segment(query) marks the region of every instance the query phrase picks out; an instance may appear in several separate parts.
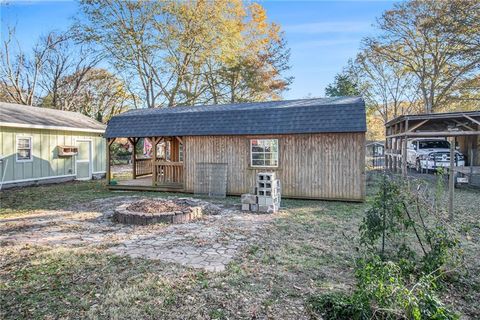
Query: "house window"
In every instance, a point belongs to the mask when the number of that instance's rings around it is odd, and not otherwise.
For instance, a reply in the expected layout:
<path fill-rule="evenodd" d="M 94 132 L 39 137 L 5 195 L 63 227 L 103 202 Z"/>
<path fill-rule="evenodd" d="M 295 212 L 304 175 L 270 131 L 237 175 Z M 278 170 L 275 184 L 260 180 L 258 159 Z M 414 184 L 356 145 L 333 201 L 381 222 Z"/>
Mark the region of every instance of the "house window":
<path fill-rule="evenodd" d="M 17 162 L 32 161 L 32 138 L 30 137 L 17 137 L 17 153 L 16 160 Z"/>
<path fill-rule="evenodd" d="M 251 167 L 278 167 L 278 139 L 250 139 L 251 155 Z"/>

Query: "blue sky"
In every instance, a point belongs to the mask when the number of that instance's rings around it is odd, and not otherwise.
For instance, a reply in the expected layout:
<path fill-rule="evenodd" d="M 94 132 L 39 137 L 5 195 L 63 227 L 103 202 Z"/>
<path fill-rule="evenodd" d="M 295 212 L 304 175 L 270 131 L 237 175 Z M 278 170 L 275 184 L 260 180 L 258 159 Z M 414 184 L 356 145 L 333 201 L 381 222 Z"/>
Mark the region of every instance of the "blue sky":
<path fill-rule="evenodd" d="M 309 96 L 324 96 L 325 87 L 332 82 L 335 74 L 342 70 L 349 58 L 354 58 L 359 49 L 362 38 L 375 33 L 373 25 L 382 12 L 393 7 L 393 1 L 351 1 L 263 1 L 259 2 L 266 8 L 270 20 L 280 24 L 285 32 L 288 43 L 291 49 L 291 68 L 290 72 L 295 78 L 290 90 L 283 96 L 288 99 L 301 98 Z M 11 1 L 5 2 L 0 0 L 1 36 L 4 37 L 7 25 L 16 25 L 17 31 L 17 36 L 22 47 L 26 49 L 33 45 L 39 36 L 51 30 L 63 30 L 67 28 L 78 9 L 77 3 L 72 1 Z"/>

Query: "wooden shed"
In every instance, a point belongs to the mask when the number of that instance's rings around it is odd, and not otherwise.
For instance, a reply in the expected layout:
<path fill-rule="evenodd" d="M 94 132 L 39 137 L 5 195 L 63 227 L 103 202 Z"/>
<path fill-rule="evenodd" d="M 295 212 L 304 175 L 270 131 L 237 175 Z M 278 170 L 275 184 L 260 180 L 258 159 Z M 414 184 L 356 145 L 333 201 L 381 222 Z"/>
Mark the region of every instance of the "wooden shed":
<path fill-rule="evenodd" d="M 71 180 L 85 180 L 105 176 L 106 170 L 106 145 L 103 136 L 105 125 L 79 113 L 0 102 L 0 183 L 2 188 Z"/>
<path fill-rule="evenodd" d="M 258 172 L 275 171 L 282 184 L 282 196 L 296 198 L 363 201 L 365 197 L 365 137 L 366 125 L 364 101 L 358 97 L 336 98 L 310 99 L 218 105 L 148 109 L 133 110 L 114 117 L 109 122 L 106 131 L 108 150 L 116 138 L 128 138 L 133 146 L 143 140 L 150 141 L 153 150 L 151 157 L 141 158 L 134 153 L 132 157 L 133 169 L 133 180 L 109 183 L 111 189 L 150 190 L 193 192 L 198 165 L 204 163 L 227 164 L 227 194 L 234 195 L 251 192 Z M 106 170 L 110 179 L 110 164 Z"/>

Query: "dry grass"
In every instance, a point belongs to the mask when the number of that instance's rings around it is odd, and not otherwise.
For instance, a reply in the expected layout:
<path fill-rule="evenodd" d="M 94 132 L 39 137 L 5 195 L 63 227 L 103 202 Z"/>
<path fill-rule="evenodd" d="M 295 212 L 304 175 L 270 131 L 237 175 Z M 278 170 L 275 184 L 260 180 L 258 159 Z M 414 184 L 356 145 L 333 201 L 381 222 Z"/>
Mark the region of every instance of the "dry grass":
<path fill-rule="evenodd" d="M 5 319 L 103 319 L 107 318 L 122 319 L 308 319 L 304 301 L 309 295 L 332 290 L 350 290 L 354 281 L 353 270 L 359 224 L 367 204 L 316 201 L 284 200 L 285 209 L 260 235 L 258 242 L 242 250 L 224 273 L 208 273 L 175 265 L 141 259 L 113 256 L 99 248 L 86 250 L 79 248 L 19 246 L 12 244 L 3 244 L 0 250 L 0 318 Z M 480 194 L 478 190 L 464 189 L 457 192 L 456 226 L 465 254 L 467 266 L 446 284 L 444 300 L 466 319 L 480 319 L 480 263 L 479 259 L 480 245 Z M 60 209 L 66 203 L 87 202 L 99 197 L 107 197 L 120 195 L 107 191 L 100 182 L 88 182 L 71 185 L 21 189 L 2 194 L 2 212 L 6 217 L 19 212 L 26 214 L 40 208 Z M 46 192 L 54 195 L 50 199 L 40 195 Z M 228 198 L 226 202 L 237 202 L 237 198 Z"/>

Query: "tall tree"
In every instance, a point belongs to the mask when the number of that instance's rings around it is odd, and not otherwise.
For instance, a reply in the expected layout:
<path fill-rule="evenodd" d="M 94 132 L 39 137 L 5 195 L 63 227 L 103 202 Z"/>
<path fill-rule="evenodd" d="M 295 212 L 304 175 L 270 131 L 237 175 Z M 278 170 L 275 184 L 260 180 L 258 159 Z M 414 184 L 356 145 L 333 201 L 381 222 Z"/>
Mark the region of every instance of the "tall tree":
<path fill-rule="evenodd" d="M 57 48 L 57 46 L 65 40 L 62 35 L 58 35 L 52 32 L 46 36 L 41 38 L 33 48 L 31 53 L 23 51 L 15 37 L 15 28 L 9 28 L 7 37 L 2 42 L 2 47 L 0 53 L 0 84 L 2 88 L 2 94 L 7 96 L 9 101 L 20 104 L 29 105 L 35 105 L 39 94 L 38 89 L 40 78 L 42 74 L 46 60 L 49 54 Z"/>
<path fill-rule="evenodd" d="M 85 39 L 95 41 L 116 68 L 120 74 L 131 79 L 130 88 L 141 96 L 147 107 L 164 106 L 173 106 L 181 104 L 213 103 L 271 98 L 275 98 L 288 87 L 290 80 L 282 74 L 288 69 L 288 50 L 278 26 L 268 23 L 265 12 L 261 6 L 254 4 L 247 6 L 240 0 L 198 1 L 160 1 L 128 2 L 117 0 L 100 1 L 92 0 L 84 0 L 81 5 L 88 22 L 78 23 L 79 29 Z"/>
<path fill-rule="evenodd" d="M 133 107 L 132 96 L 125 87 L 124 82 L 110 73 L 109 71 L 99 68 L 91 68 L 86 71 L 82 69 L 77 70 L 76 73 L 67 75 L 58 79 L 58 86 L 56 92 L 51 92 L 43 98 L 41 106 L 53 108 L 68 111 L 78 112 L 102 122 L 107 122 L 111 117 Z"/>
<path fill-rule="evenodd" d="M 425 112 L 430 113 L 439 110 L 444 104 L 449 103 L 453 94 L 460 89 L 460 85 L 466 80 L 477 74 L 480 64 L 480 2 L 474 1 L 453 0 L 449 1 L 413 0 L 396 4 L 392 10 L 386 11 L 378 21 L 378 26 L 381 32 L 377 37 L 366 39 L 367 45 L 391 63 L 400 64 L 408 72 L 413 74 L 422 97 Z"/>
<path fill-rule="evenodd" d="M 380 115 L 384 123 L 398 116 L 409 113 L 415 112 L 418 105 L 419 94 L 413 75 L 409 73 L 400 65 L 387 60 L 381 55 L 367 47 L 359 53 L 354 61 L 350 61 L 347 70 L 351 80 L 355 83 L 365 100 L 367 107 L 373 109 L 375 115 Z"/>
<path fill-rule="evenodd" d="M 343 72 L 336 75 L 333 83 L 328 85 L 325 90 L 325 94 L 330 97 L 345 96 L 356 96 L 360 95 L 360 91 L 358 87 L 356 82 L 352 78 L 348 71 L 344 70 Z"/>
<path fill-rule="evenodd" d="M 71 111 L 75 109 L 75 95 L 80 89 L 88 73 L 100 62 L 100 57 L 92 52 L 91 48 L 83 44 L 76 43 L 72 37 L 71 33 L 67 32 L 62 35 L 63 41 L 57 44 L 55 48 L 47 53 L 45 59 L 39 81 L 39 86 L 42 90 L 42 96 L 48 96 L 49 107 L 64 110 Z M 70 92 L 70 99 L 65 99 L 64 95 L 66 91 Z"/>

